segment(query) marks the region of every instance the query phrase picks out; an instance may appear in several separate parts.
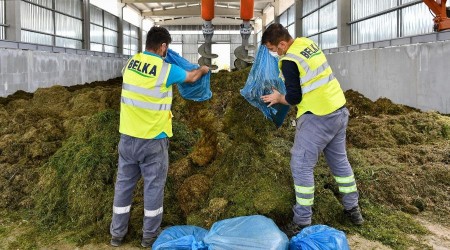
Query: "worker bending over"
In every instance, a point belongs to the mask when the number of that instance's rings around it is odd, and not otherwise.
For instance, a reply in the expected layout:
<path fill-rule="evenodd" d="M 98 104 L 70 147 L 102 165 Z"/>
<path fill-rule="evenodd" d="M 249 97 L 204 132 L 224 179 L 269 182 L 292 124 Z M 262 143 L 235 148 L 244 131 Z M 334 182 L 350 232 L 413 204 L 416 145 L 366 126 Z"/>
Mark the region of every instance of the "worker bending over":
<path fill-rule="evenodd" d="M 123 79 L 120 114 L 120 126 L 119 131 L 121 135 L 118 147 L 119 154 L 117 178 L 115 185 L 115 189 L 112 220 L 110 230 L 112 237 L 110 242 L 112 246 L 118 246 L 122 244 L 123 239 L 127 232 L 133 191 L 142 174 L 144 182 L 144 202 L 143 235 L 141 243 L 142 247 L 150 247 L 158 236 L 163 213 L 163 204 L 164 188 L 169 164 L 168 153 L 169 139 L 172 135 L 172 116 L 171 109 L 173 94 L 171 85 L 184 82 L 194 82 L 209 71 L 208 66 L 203 66 L 196 70 L 188 72 L 175 65 L 164 62 L 171 39 L 169 32 L 163 27 L 152 27 L 147 35 L 145 52 L 134 55 L 127 63 L 123 71 Z"/>
<path fill-rule="evenodd" d="M 346 130 L 349 116 L 349 112 L 345 105 L 346 99 L 338 81 L 334 76 L 325 56 L 319 47 L 310 39 L 303 37 L 293 39 L 286 28 L 280 24 L 276 23 L 269 26 L 262 35 L 262 43 L 275 55 L 280 57 L 279 66 L 286 85 L 286 96 L 274 89 L 272 94 L 261 96 L 262 100 L 270 106 L 279 103 L 287 105 L 296 105 L 298 109 L 294 144 L 291 150 L 291 158 L 290 165 L 295 187 L 296 203 L 293 208 L 293 221 L 285 228 L 286 234 L 290 237 L 297 234 L 302 228 L 311 225 L 312 209 L 314 198 L 314 168 L 322 151 L 339 187 L 339 191 L 343 196 L 342 200 L 344 208 L 344 212 L 355 225 L 362 225 L 363 220 L 358 203 L 358 194 L 354 174 L 347 158 L 346 147 Z"/>

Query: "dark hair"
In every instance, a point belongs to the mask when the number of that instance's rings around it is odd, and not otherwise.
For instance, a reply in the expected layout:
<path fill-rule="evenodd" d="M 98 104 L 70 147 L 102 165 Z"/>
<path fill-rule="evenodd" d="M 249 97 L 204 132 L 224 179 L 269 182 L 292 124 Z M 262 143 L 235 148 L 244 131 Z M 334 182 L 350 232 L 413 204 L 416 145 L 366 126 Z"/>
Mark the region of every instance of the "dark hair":
<path fill-rule="evenodd" d="M 277 45 L 282 41 L 288 41 L 292 38 L 287 29 L 280 24 L 278 23 L 273 23 L 265 30 L 262 36 L 261 43 L 264 44 L 269 43 L 276 46 Z"/>
<path fill-rule="evenodd" d="M 146 49 L 156 51 L 161 45 L 161 44 L 165 43 L 168 45 L 170 44 L 172 40 L 168 30 L 162 27 L 153 26 L 149 31 L 147 34 L 146 43 Z"/>

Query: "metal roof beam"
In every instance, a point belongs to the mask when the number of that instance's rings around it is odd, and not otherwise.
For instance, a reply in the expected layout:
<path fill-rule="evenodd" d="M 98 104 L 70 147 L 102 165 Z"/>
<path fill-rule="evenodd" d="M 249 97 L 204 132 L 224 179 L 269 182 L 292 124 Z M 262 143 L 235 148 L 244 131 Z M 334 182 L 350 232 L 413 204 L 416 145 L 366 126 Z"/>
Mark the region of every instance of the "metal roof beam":
<path fill-rule="evenodd" d="M 192 6 L 188 7 L 184 7 L 173 9 L 158 10 L 150 11 L 143 11 L 141 15 L 145 17 L 148 16 L 150 17 L 155 16 L 159 16 L 170 17 L 172 16 L 181 17 L 200 16 L 201 12 L 200 6 Z M 216 6 L 215 9 L 215 16 L 230 17 L 240 17 L 240 9 L 223 8 Z M 261 11 L 254 11 L 254 18 L 262 16 Z"/>
<path fill-rule="evenodd" d="M 177 0 L 121 0 L 121 3 L 199 3 L 199 1 L 195 1 Z M 274 0 L 254 0 L 255 3 L 273 3 L 276 1 Z M 240 2 L 240 0 L 222 0 L 224 1 L 219 0 L 214 2 L 223 3 L 236 2 Z"/>

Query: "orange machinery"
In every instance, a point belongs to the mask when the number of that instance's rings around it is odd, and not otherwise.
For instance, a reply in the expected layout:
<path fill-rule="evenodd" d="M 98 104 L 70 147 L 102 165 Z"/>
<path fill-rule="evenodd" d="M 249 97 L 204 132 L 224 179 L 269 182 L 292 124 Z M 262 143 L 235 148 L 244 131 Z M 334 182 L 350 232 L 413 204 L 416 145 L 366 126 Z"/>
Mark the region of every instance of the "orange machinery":
<path fill-rule="evenodd" d="M 250 21 L 253 17 L 254 7 L 254 0 L 240 0 L 240 17 L 243 21 L 240 27 L 240 32 L 242 40 L 242 45 L 236 48 L 234 52 L 237 59 L 234 62 L 235 68 L 241 69 L 246 67 L 253 63 L 254 57 L 248 55 L 249 50 L 254 50 L 256 46 L 249 45 L 248 41 L 251 34 L 252 28 Z"/>
<path fill-rule="evenodd" d="M 206 42 L 199 47 L 198 52 L 201 56 L 198 61 L 199 65 L 205 65 L 209 67 L 213 70 L 218 69 L 217 65 L 212 65 L 212 59 L 219 56 L 216 54 L 212 54 L 212 39 L 214 32 L 214 27 L 212 23 L 212 19 L 214 18 L 214 4 L 215 6 L 214 0 L 201 0 L 201 16 L 204 21 L 202 28 L 202 32 Z"/>
<path fill-rule="evenodd" d="M 443 30 L 450 29 L 450 20 L 449 15 L 450 10 L 446 8 L 446 4 L 447 0 L 423 0 L 423 1 L 435 15 L 434 20 L 434 31 L 438 32 Z"/>

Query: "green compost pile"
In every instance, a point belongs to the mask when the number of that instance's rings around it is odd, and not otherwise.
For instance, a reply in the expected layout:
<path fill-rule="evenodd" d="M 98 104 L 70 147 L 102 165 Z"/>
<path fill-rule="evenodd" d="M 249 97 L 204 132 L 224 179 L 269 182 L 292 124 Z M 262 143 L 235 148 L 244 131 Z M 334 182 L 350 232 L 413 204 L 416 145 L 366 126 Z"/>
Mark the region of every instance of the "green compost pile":
<path fill-rule="evenodd" d="M 121 78 L 108 81 L 71 87 L 56 86 L 38 90 L 33 94 L 19 92 L 7 98 L 0 99 L 0 166 L 2 170 L 0 177 L 0 209 L 2 216 L 16 210 L 15 215 L 33 221 L 37 229 L 21 238 L 23 247 L 36 247 L 37 231 L 49 234 L 63 233 L 78 244 L 108 240 L 117 160 L 120 88 Z M 163 226 L 187 224 L 209 228 L 216 220 L 245 215 L 260 214 L 272 218 L 280 227 L 290 221 L 295 198 L 289 163 L 295 129 L 291 121 L 295 119 L 295 109 L 291 110 L 283 126 L 278 129 L 240 95 L 239 91 L 244 85 L 250 69 L 213 74 L 211 81 L 213 96 L 211 100 L 199 103 L 184 100 L 175 92 L 173 109 L 174 119 L 174 135 L 170 143 L 170 165 L 165 194 Z M 315 171 L 316 186 L 313 223 L 330 225 L 351 234 L 358 233 L 368 239 L 379 241 L 396 249 L 405 249 L 409 247 L 428 248 L 419 238 L 428 232 L 411 217 L 419 213 L 434 221 L 448 225 L 450 218 L 450 203 L 448 194 L 450 187 L 450 117 L 434 113 L 426 113 L 404 106 L 395 104 L 383 98 L 373 102 L 356 92 L 349 90 L 346 95 L 351 116 L 347 133 L 348 155 L 354 170 L 361 198 L 361 206 L 367 223 L 362 227 L 354 227 L 343 218 L 338 189 L 322 155 Z M 136 242 L 140 239 L 143 205 L 141 180 L 136 189 L 132 206 L 130 227 L 127 240 Z M 8 234 L 8 229 L 0 227 L 0 237 Z"/>

